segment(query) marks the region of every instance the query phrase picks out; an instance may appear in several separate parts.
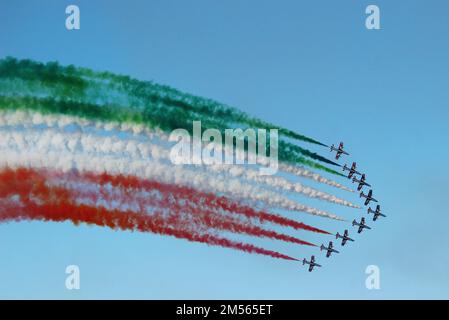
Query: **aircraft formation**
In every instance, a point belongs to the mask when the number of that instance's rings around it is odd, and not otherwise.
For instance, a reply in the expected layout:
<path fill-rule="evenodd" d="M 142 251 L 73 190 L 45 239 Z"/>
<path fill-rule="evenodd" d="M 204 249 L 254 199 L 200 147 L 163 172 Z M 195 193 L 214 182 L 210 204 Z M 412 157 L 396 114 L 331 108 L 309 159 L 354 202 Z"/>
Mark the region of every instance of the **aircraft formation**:
<path fill-rule="evenodd" d="M 348 171 L 348 179 L 352 179 L 352 183 L 357 183 L 357 191 L 360 191 L 359 197 L 365 199 L 364 205 L 368 207 L 367 214 L 373 214 L 373 221 L 376 221 L 380 217 L 387 217 L 381 211 L 380 205 L 376 205 L 376 209 L 369 207 L 370 202 L 378 202 L 378 200 L 373 197 L 373 190 L 371 189 L 365 194 L 362 189 L 365 187 L 371 187 L 371 185 L 366 182 L 366 175 L 358 171 L 356 162 L 353 162 L 350 167 L 344 164 L 343 171 Z M 351 226 L 356 227 L 357 233 L 361 233 L 366 229 L 370 231 L 371 227 L 367 225 L 364 217 L 361 217 L 360 222 L 358 222 L 354 219 Z M 341 142 L 337 147 L 332 144 L 330 148 L 331 152 L 336 152 L 335 159 L 339 159 L 343 155 L 349 155 L 349 153 L 345 151 L 343 142 Z M 312 255 L 309 261 L 303 258 L 302 265 L 308 265 L 308 271 L 311 272 L 316 267 L 323 267 L 317 263 L 314 255 Z M 339 253 L 339 251 L 335 249 L 332 241 L 329 241 L 328 247 L 323 244 L 320 247 L 320 251 L 326 251 L 326 257 L 329 258 L 332 253 Z M 349 237 L 349 232 L 346 228 L 342 234 L 336 232 L 336 239 L 342 239 L 341 244 L 343 247 L 349 241 L 353 241 L 355 240 Z M 360 175 L 360 179 L 356 177 Z"/>

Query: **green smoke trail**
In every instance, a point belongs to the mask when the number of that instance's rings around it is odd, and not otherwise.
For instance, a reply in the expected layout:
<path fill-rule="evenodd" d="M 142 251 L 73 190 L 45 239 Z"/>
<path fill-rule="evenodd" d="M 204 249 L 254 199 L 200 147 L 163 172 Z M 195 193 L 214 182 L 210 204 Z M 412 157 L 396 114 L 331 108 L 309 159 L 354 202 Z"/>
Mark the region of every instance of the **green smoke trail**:
<path fill-rule="evenodd" d="M 200 119 L 204 128 L 231 128 L 230 123 L 225 120 L 233 118 L 235 109 L 227 109 L 212 101 L 179 92 L 166 86 L 133 80 L 128 77 L 114 75 L 106 72 L 99 73 L 83 68 L 77 68 L 73 66 L 63 67 L 56 63 L 41 64 L 28 60 L 17 61 L 11 57 L 0 61 L 0 91 L 9 94 L 1 96 L 2 108 L 6 106 L 17 108 L 26 106 L 42 112 L 53 112 L 97 119 L 102 119 L 142 124 L 167 131 L 182 128 L 192 132 L 192 120 Z M 336 163 L 291 143 L 280 140 L 279 160 L 287 162 L 303 164 L 341 175 L 333 170 L 306 159 L 302 155 L 330 164 L 337 165 Z M 207 113 L 206 102 L 210 104 L 217 104 L 217 110 L 221 110 L 222 116 L 218 117 Z M 197 104 L 198 108 L 193 106 Z"/>
<path fill-rule="evenodd" d="M 161 85 L 148 81 L 140 81 L 126 76 L 113 74 L 108 72 L 97 72 L 84 68 L 77 68 L 72 65 L 65 67 L 60 65 L 56 62 L 50 62 L 46 64 L 39 63 L 29 60 L 19 60 L 9 57 L 0 62 L 0 73 L 5 77 L 17 77 L 29 80 L 39 80 L 45 83 L 64 83 L 71 88 L 67 93 L 74 93 L 81 91 L 87 87 L 87 79 L 95 79 L 99 81 L 107 82 L 116 89 L 125 89 L 129 94 L 144 100 L 150 99 L 151 101 L 160 100 L 166 104 L 179 107 L 189 111 L 220 118 L 229 122 L 244 123 L 252 127 L 260 127 L 271 128 L 275 127 L 274 125 L 251 116 L 235 108 L 222 104 L 210 99 L 203 98 L 188 94 L 167 86 Z M 288 137 L 324 146 L 326 145 L 311 138 L 299 134 L 285 128 L 278 128 L 279 132 Z"/>
<path fill-rule="evenodd" d="M 278 145 L 279 143 L 279 149 L 282 150 L 288 154 L 301 154 L 309 157 L 313 159 L 321 161 L 325 163 L 337 166 L 341 166 L 339 164 L 326 158 L 319 155 L 308 150 L 284 141 L 283 140 L 279 140 Z"/>
<path fill-rule="evenodd" d="M 118 89 L 123 88 L 136 97 L 140 97 L 144 100 L 149 99 L 161 99 L 167 104 L 179 107 L 189 111 L 197 112 L 206 115 L 217 117 L 230 122 L 246 124 L 251 127 L 258 127 L 273 128 L 277 126 L 253 117 L 235 108 L 213 100 L 192 95 L 167 86 L 158 84 L 150 81 L 143 81 L 131 78 L 129 76 L 119 75 L 108 72 L 97 72 L 84 68 L 79 68 L 81 74 L 92 79 L 100 79 L 104 81 L 108 81 Z M 324 146 L 326 145 L 318 141 L 285 128 L 278 128 L 279 132 L 286 136 L 294 139 Z"/>
<path fill-rule="evenodd" d="M 133 84 L 129 91 L 135 96 L 144 99 L 158 99 L 163 100 L 166 104 L 179 107 L 188 111 L 197 112 L 206 115 L 210 115 L 231 122 L 245 124 L 250 127 L 257 127 L 272 128 L 277 127 L 270 123 L 252 117 L 237 109 L 219 103 L 212 100 L 197 97 L 187 94 L 181 93 L 175 89 L 159 86 L 153 83 L 133 80 L 129 83 Z M 309 137 L 299 134 L 285 128 L 279 128 L 279 133 L 288 137 L 307 142 L 324 146 L 326 145 Z M 156 86 L 161 88 L 155 93 L 151 88 Z"/>

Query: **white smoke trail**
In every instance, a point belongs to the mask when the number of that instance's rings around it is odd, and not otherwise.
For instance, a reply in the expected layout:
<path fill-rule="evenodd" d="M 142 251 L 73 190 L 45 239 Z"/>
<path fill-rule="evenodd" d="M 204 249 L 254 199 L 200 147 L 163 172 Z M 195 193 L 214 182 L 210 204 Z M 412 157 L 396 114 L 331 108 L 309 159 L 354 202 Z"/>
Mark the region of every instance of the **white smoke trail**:
<path fill-rule="evenodd" d="M 151 157 L 157 161 L 161 160 L 166 162 L 170 162 L 170 149 L 156 144 L 151 144 L 130 140 L 120 139 L 115 136 L 107 137 L 95 136 L 90 134 L 86 135 L 79 133 L 65 133 L 55 129 L 48 129 L 44 131 L 36 129 L 28 129 L 25 134 L 19 131 L 6 131 L 0 139 L 6 144 L 13 145 L 18 143 L 22 147 L 28 148 L 36 146 L 43 154 L 51 150 L 58 150 L 74 152 L 87 152 L 102 156 L 110 155 L 111 156 L 118 155 L 129 158 L 129 161 L 139 161 L 147 159 Z M 281 177 L 271 176 L 261 176 L 257 170 L 253 170 L 246 167 L 231 165 L 222 164 L 218 165 L 205 165 L 195 166 L 198 170 L 207 171 L 219 172 L 229 176 L 243 178 L 254 181 L 258 183 L 263 183 L 273 188 L 300 193 L 312 198 L 316 198 L 338 204 L 354 208 L 361 208 L 350 202 L 331 195 L 303 185 L 299 183 L 293 183 Z"/>
<path fill-rule="evenodd" d="M 298 183 L 293 183 L 288 180 L 281 177 L 273 176 L 261 176 L 258 171 L 239 166 L 219 165 L 213 165 L 210 169 L 217 171 L 226 171 L 233 176 L 238 177 L 243 177 L 249 180 L 252 180 L 259 183 L 263 183 L 275 188 L 281 188 L 285 190 L 300 193 L 312 198 L 316 198 L 330 202 L 354 208 L 359 208 L 361 207 L 348 201 L 335 196 Z"/>
<path fill-rule="evenodd" d="M 341 184 L 329 179 L 325 178 L 318 174 L 304 168 L 304 167 L 286 164 L 284 163 L 279 163 L 279 170 L 301 177 L 304 177 L 315 181 L 321 183 L 329 185 L 343 190 L 351 192 L 355 192 L 355 191 Z"/>
<path fill-rule="evenodd" d="M 22 167 L 39 168 L 52 168 L 65 171 L 75 169 L 82 172 L 87 171 L 100 173 L 104 172 L 112 174 L 130 175 L 157 180 L 164 183 L 169 183 L 187 186 L 206 192 L 223 193 L 243 199 L 247 199 L 257 202 L 261 201 L 272 206 L 276 206 L 287 210 L 300 211 L 319 216 L 342 220 L 340 217 L 330 213 L 300 204 L 274 192 L 249 184 L 242 183 L 239 179 L 230 178 L 223 175 L 213 175 L 180 165 L 168 165 L 161 162 L 143 157 L 139 159 L 131 159 L 118 152 L 107 154 L 101 151 L 102 147 L 108 150 L 123 150 L 122 146 L 113 145 L 111 141 L 100 146 L 95 144 L 94 138 L 82 136 L 79 141 L 84 140 L 84 146 L 65 139 L 63 134 L 56 135 L 49 132 L 44 132 L 40 138 L 35 135 L 16 131 L 3 133 L 0 138 L 0 150 L 3 154 L 0 158 L 0 166 L 6 166 L 12 168 Z M 146 151 L 150 152 L 151 148 L 146 145 Z M 108 140 L 112 141 L 112 137 L 103 139 Z M 129 152 L 136 152 L 132 148 Z"/>
<path fill-rule="evenodd" d="M 90 120 L 83 118 L 74 116 L 42 114 L 34 111 L 6 111 L 2 110 L 0 113 L 0 126 L 18 126 L 24 128 L 24 129 L 31 128 L 37 125 L 44 126 L 51 128 L 56 127 L 62 129 L 69 127 L 73 127 L 80 132 L 85 132 L 93 129 L 102 130 L 108 132 L 117 131 L 123 133 L 128 133 L 143 139 L 151 139 L 156 138 L 168 141 L 169 137 L 166 133 L 159 129 L 150 129 L 144 125 L 125 123 L 110 121 L 106 122 L 99 120 Z"/>
<path fill-rule="evenodd" d="M 112 122 L 93 121 L 78 117 L 62 115 L 44 115 L 36 112 L 28 111 L 0 111 L 0 126 L 18 126 L 25 129 L 29 129 L 34 127 L 43 125 L 49 128 L 56 127 L 62 129 L 69 127 L 73 127 L 80 132 L 87 132 L 95 129 L 108 132 L 115 131 L 121 134 L 126 133 L 131 134 L 131 138 L 143 141 L 154 139 L 162 141 L 168 142 L 168 135 L 163 131 L 156 129 L 150 129 L 143 125 Z M 307 178 L 317 182 L 329 185 L 347 191 L 354 192 L 354 191 L 330 179 L 325 178 L 318 174 L 299 166 L 296 166 L 283 163 L 279 163 L 279 170 L 301 177 Z M 267 165 L 262 158 L 258 158 L 259 165 Z"/>

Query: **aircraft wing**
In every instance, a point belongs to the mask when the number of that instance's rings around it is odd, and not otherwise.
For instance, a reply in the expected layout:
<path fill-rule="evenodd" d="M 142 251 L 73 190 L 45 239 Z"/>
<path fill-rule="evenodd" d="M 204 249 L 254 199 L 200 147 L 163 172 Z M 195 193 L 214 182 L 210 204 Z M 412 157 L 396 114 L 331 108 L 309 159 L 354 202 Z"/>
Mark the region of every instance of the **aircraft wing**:
<path fill-rule="evenodd" d="M 361 233 L 363 230 L 363 226 L 359 226 L 358 231 L 358 233 Z"/>
<path fill-rule="evenodd" d="M 329 249 L 326 254 L 327 259 L 329 256 L 330 258 L 331 252 Z"/>
<path fill-rule="evenodd" d="M 314 264 L 310 264 L 309 267 L 309 269 L 308 269 L 310 273 L 312 271 L 314 266 L 312 265 Z"/>
<path fill-rule="evenodd" d="M 342 246 L 344 246 L 346 244 L 347 240 L 345 237 L 342 241 Z"/>
<path fill-rule="evenodd" d="M 373 219 L 374 221 L 378 219 L 379 216 L 386 217 L 384 214 L 380 213 L 375 213 L 374 218 L 376 219 Z"/>
<path fill-rule="evenodd" d="M 364 204 L 367 205 L 369 204 L 370 200 L 368 197 L 367 199 L 366 199 Z"/>

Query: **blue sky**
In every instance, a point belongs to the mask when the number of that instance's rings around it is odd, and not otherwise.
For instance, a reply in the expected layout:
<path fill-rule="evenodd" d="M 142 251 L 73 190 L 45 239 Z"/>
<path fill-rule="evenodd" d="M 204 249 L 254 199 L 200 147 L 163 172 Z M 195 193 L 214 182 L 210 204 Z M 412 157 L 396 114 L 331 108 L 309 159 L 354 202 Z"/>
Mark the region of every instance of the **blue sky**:
<path fill-rule="evenodd" d="M 310 274 L 299 264 L 154 235 L 113 231 L 95 227 L 33 222 L 0 224 L 0 298 L 179 298 L 283 298 L 287 299 L 336 298 L 376 299 L 383 298 L 449 298 L 449 272 L 447 188 L 449 150 L 448 146 L 449 56 L 449 6 L 447 1 L 248 1 L 229 0 L 225 1 L 31 1 L 3 0 L 0 5 L 0 55 L 71 64 L 126 74 L 141 79 L 152 80 L 235 106 L 249 113 L 330 144 L 344 140 L 352 159 L 365 171 L 388 218 L 379 221 L 336 256 L 328 260 L 314 249 L 257 239 L 248 240 L 301 258 L 314 253 L 324 267 Z M 353 230 L 349 223 L 335 222 L 296 213 L 284 214 L 332 231 Z M 71 263 L 81 267 L 81 290 L 68 291 L 65 287 L 65 267 Z M 65 30 L 65 6 L 76 3 L 81 9 L 81 30 Z M 366 30 L 364 9 L 370 4 L 379 5 L 381 12 L 381 30 Z M 380 267 L 380 290 L 366 290 L 364 268 L 373 264 Z M 334 211 L 350 220 L 366 213 L 299 198 L 303 202 Z M 318 243 L 331 239 L 300 232 L 299 237 Z M 325 155 L 330 152 L 322 147 L 309 147 Z M 339 195 L 358 202 L 356 197 L 335 191 Z"/>

